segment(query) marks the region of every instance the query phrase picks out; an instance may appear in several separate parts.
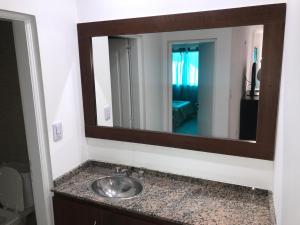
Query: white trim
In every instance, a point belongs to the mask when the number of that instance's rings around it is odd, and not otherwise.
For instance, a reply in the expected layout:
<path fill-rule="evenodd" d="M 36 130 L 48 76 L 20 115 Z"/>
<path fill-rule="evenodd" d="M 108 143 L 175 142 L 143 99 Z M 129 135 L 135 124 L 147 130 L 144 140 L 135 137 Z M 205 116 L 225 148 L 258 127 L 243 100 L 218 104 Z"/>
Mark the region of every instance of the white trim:
<path fill-rule="evenodd" d="M 167 123 L 168 132 L 173 132 L 173 111 L 172 107 L 173 93 L 172 81 L 173 77 L 172 72 L 172 44 L 175 44 L 172 42 L 168 42 L 167 47 L 168 45 L 168 50 L 167 55 L 168 53 L 167 60 L 167 104 L 164 104 L 167 108 L 166 112 L 167 112 L 166 118 L 168 118 L 165 120 Z"/>
<path fill-rule="evenodd" d="M 25 33 L 23 32 L 24 41 L 22 41 L 21 37 L 17 38 L 16 43 L 25 49 L 27 48 L 27 54 L 23 51 L 18 51 L 18 46 L 16 46 L 16 52 L 18 64 L 19 76 L 25 126 L 28 150 L 32 179 L 33 191 L 37 221 L 39 225 L 53 225 L 52 198 L 50 190 L 53 184 L 52 179 L 50 156 L 48 138 L 45 107 L 43 89 L 42 76 L 39 56 L 38 41 L 35 20 L 34 16 L 0 10 L 0 18 L 11 20 L 16 23 L 19 22 L 19 28 L 24 28 Z"/>
<path fill-rule="evenodd" d="M 139 80 L 139 87 L 140 111 L 140 129 L 146 129 L 146 116 L 145 111 L 146 113 L 145 106 L 145 85 L 144 70 L 144 66 L 143 53 L 144 55 L 143 46 L 143 41 L 141 36 L 138 36 L 134 38 L 136 38 L 138 51 L 138 62 Z"/>

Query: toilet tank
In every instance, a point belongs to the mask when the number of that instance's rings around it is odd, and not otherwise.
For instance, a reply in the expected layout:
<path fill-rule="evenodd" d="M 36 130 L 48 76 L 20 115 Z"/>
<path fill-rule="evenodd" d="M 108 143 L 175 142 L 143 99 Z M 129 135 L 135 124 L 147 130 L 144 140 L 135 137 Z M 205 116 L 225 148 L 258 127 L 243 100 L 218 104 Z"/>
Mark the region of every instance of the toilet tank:
<path fill-rule="evenodd" d="M 10 167 L 8 167 L 4 166 L 0 168 L 0 201 L 4 208 L 7 208 L 11 210 L 21 212 L 19 211 L 24 211 L 23 184 L 22 178 L 19 172 L 16 170 Z"/>
<path fill-rule="evenodd" d="M 3 163 L 3 166 L 9 167 L 15 169 L 21 175 L 22 181 L 23 199 L 24 205 L 24 209 L 26 209 L 34 206 L 33 194 L 32 187 L 31 176 L 30 169 L 29 165 L 24 164 L 20 163 Z"/>

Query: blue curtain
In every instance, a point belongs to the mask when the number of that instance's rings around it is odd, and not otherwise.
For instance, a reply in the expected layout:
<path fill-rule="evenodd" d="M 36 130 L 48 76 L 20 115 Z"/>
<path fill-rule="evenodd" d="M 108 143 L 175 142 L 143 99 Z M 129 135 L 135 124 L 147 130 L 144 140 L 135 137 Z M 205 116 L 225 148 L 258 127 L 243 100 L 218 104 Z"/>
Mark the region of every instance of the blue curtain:
<path fill-rule="evenodd" d="M 186 51 L 184 52 L 172 52 L 172 72 L 173 100 L 185 101 L 189 101 L 193 103 L 197 103 L 198 99 L 198 81 L 199 51 Z"/>
<path fill-rule="evenodd" d="M 173 78 L 172 81 L 173 85 L 182 86 L 180 85 L 187 86 L 198 86 L 198 73 L 199 55 L 198 51 L 187 51 L 183 52 L 173 52 L 172 55 L 172 74 Z"/>

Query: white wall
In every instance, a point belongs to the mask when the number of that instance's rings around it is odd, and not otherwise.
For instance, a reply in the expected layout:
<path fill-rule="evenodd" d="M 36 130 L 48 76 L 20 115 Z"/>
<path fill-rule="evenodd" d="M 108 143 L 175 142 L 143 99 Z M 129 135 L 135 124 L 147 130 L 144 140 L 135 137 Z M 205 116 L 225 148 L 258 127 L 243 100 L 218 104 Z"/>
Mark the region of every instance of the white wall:
<path fill-rule="evenodd" d="M 278 225 L 285 225 L 283 224 L 282 223 L 282 198 L 283 192 L 282 194 L 283 188 L 282 189 L 283 181 L 283 168 L 284 146 L 284 132 L 283 128 L 284 124 L 284 108 L 282 107 L 284 104 L 284 98 L 283 94 L 280 97 L 278 116 L 277 132 L 276 139 L 275 159 L 274 162 L 274 176 L 273 197 L 274 205 L 276 217 Z M 281 93 L 282 93 L 286 92 L 285 91 L 284 77 L 282 77 L 281 82 Z M 282 76 L 284 75 L 283 73 Z"/>
<path fill-rule="evenodd" d="M 191 12 L 211 10 L 220 9 L 240 7 L 258 5 L 279 3 L 286 2 L 285 0 L 248 0 L 244 1 L 238 0 L 187 0 L 183 1 L 179 0 L 173 0 L 171 5 L 169 1 L 152 0 L 150 5 L 148 1 L 134 0 L 129 0 L 125 1 L 121 0 L 110 0 L 109 2 L 104 0 L 77 0 L 78 6 L 78 13 L 80 22 L 86 22 L 106 20 L 119 19 L 124 18 L 143 17 L 148 16 L 170 14 L 187 12 Z"/>
<path fill-rule="evenodd" d="M 268 161 L 221 155 L 204 153 L 189 151 L 184 151 L 180 149 L 167 148 L 137 144 L 100 140 L 94 140 L 90 139 L 87 146 L 89 158 L 94 159 L 113 162 L 118 162 L 126 164 L 135 165 L 183 174 L 192 174 L 197 177 L 201 177 L 213 180 L 218 180 L 238 184 L 258 187 L 268 189 L 272 189 L 273 179 L 273 162 Z M 218 0 L 212 1 L 206 0 L 172 1 L 172 4 L 166 1 L 154 0 L 149 4 L 144 1 L 133 0 L 129 1 L 113 0 L 109 1 L 89 0 L 87 1 L 77 0 L 78 6 L 79 22 L 97 21 L 113 19 L 138 17 L 187 12 L 226 8 L 238 7 L 263 4 L 279 3 L 285 1 L 279 0 L 254 0 L 244 1 L 234 0 L 228 1 Z"/>
<path fill-rule="evenodd" d="M 299 117 L 300 113 L 300 98 L 299 85 L 300 81 L 299 70 L 300 46 L 299 44 L 300 36 L 300 30 L 296 28 L 300 27 L 300 0 L 288 0 L 287 9 L 284 47 L 283 68 L 283 81 L 281 84 L 282 89 L 281 91 L 279 123 L 275 165 L 275 178 L 274 193 L 275 207 L 277 214 L 278 225 L 298 225 L 300 220 L 300 191 L 300 168 L 299 164 L 300 158 L 299 142 L 300 134 L 300 121 Z"/>
<path fill-rule="evenodd" d="M 36 19 L 41 61 L 43 79 L 47 120 L 50 145 L 50 151 L 53 175 L 54 178 L 73 168 L 85 160 L 83 144 L 84 140 L 82 100 L 81 93 L 77 40 L 76 19 L 77 21 L 76 2 L 71 0 L 62 1 L 58 0 L 48 1 L 40 1 L 32 0 L 24 1 L 12 0 L 0 1 L 0 9 L 34 15 Z M 57 120 L 62 121 L 64 130 L 64 139 L 56 144 L 52 140 L 52 133 L 51 126 L 52 122 Z"/>
<path fill-rule="evenodd" d="M 141 35 L 142 39 L 143 65 L 144 87 L 145 111 L 145 128 L 148 130 L 161 131 L 163 128 L 163 120 L 162 116 L 163 110 L 163 100 L 162 71 L 162 34 L 158 33 L 149 34 Z"/>
<path fill-rule="evenodd" d="M 263 188 L 268 189 L 272 189 L 273 163 L 269 161 L 256 160 L 248 158 L 243 158 L 202 152 L 190 151 L 179 149 L 141 144 L 130 143 L 106 140 L 88 138 L 88 145 L 89 157 L 90 159 L 141 167 L 167 172 L 213 180 Z"/>
<path fill-rule="evenodd" d="M 214 80 L 215 62 L 216 62 L 215 57 L 215 42 L 211 42 L 207 43 L 203 43 L 199 44 L 199 55 L 198 78 L 198 103 L 199 105 L 197 114 L 197 118 L 198 134 L 202 136 L 206 136 L 210 137 L 215 134 L 212 133 L 212 129 L 214 121 L 213 104 L 215 103 L 213 97 L 214 89 L 215 85 L 213 84 Z M 220 124 L 221 126 L 224 124 Z"/>

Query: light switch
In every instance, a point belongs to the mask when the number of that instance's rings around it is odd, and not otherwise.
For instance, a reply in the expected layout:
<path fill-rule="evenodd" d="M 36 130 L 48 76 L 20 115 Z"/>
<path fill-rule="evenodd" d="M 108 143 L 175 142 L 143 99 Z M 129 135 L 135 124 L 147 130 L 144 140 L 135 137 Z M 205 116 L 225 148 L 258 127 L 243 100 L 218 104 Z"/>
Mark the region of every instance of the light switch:
<path fill-rule="evenodd" d="M 56 122 L 52 124 L 53 135 L 53 139 L 55 143 L 56 142 L 62 139 L 63 137 L 63 132 L 62 123 L 60 122 Z"/>
<path fill-rule="evenodd" d="M 109 105 L 105 105 L 107 106 L 104 106 L 104 117 L 105 121 L 106 121 L 110 120 L 111 116 L 111 107 Z"/>

